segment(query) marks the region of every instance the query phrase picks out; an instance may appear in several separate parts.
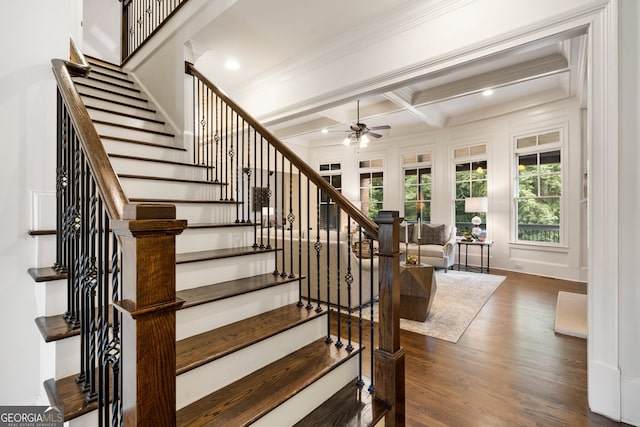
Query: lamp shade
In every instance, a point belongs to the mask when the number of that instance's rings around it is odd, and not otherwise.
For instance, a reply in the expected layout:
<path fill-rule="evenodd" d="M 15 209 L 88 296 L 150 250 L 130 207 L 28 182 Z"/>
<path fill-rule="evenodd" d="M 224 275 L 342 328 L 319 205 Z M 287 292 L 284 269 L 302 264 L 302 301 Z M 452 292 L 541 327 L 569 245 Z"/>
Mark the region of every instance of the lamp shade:
<path fill-rule="evenodd" d="M 465 199 L 465 213 L 472 213 L 487 212 L 488 202 L 487 197 L 473 197 Z"/>

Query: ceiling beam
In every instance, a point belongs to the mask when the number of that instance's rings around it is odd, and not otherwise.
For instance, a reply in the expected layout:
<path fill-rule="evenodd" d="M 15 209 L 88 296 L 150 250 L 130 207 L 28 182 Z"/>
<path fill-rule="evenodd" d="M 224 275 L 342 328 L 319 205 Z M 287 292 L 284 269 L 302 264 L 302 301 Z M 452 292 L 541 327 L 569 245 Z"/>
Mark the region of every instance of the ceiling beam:
<path fill-rule="evenodd" d="M 447 118 L 443 115 L 434 110 L 430 111 L 429 114 L 417 109 L 411 102 L 414 93 L 407 87 L 393 91 L 384 93 L 383 95 L 399 107 L 405 110 L 429 126 L 435 128 L 441 128 L 445 126 Z"/>
<path fill-rule="evenodd" d="M 423 90 L 415 93 L 411 102 L 412 106 L 421 106 L 435 103 L 483 91 L 488 88 L 496 88 L 539 78 L 568 71 L 568 63 L 565 57 L 558 53 L 489 72 Z"/>

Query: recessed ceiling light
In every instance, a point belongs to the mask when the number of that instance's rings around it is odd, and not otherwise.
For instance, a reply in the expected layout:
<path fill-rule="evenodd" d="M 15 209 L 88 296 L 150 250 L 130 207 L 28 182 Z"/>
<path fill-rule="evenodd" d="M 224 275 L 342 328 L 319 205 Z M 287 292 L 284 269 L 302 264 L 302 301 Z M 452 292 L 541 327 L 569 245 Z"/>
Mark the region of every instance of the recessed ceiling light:
<path fill-rule="evenodd" d="M 240 68 L 240 64 L 234 59 L 228 59 L 225 64 L 226 68 L 232 70 L 236 70 Z"/>
<path fill-rule="evenodd" d="M 495 92 L 491 89 L 487 89 L 482 92 L 483 96 L 490 96 Z"/>
<path fill-rule="evenodd" d="M 325 134 L 328 133 L 328 129 L 324 128 L 321 130 L 321 133 Z"/>

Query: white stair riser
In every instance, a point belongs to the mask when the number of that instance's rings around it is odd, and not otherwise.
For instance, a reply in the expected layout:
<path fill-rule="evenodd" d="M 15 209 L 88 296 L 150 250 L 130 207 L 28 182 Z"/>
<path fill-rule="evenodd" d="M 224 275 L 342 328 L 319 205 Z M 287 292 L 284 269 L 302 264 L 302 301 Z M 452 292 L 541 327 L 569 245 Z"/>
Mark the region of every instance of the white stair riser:
<path fill-rule="evenodd" d="M 99 425 L 99 416 L 98 411 L 92 411 L 80 416 L 75 418 L 64 424 L 65 427 L 95 427 Z"/>
<path fill-rule="evenodd" d="M 174 199 L 204 201 L 218 201 L 220 198 L 220 186 L 208 184 L 162 181 L 150 179 L 140 179 L 124 177 L 120 177 L 120 181 L 126 194 L 130 198 Z"/>
<path fill-rule="evenodd" d="M 104 82 L 96 79 L 91 79 L 79 77 L 74 79 L 74 81 L 86 85 L 96 88 L 104 89 L 113 92 L 127 96 L 133 96 L 143 98 L 145 98 L 137 88 L 126 83 L 114 82 L 116 84 L 112 84 L 108 82 Z"/>
<path fill-rule="evenodd" d="M 161 145 L 172 146 L 175 144 L 175 137 L 135 130 L 110 125 L 100 124 L 95 124 L 95 127 L 99 135 L 117 138 L 123 138 L 135 141 L 144 142 L 148 142 Z"/>
<path fill-rule="evenodd" d="M 57 280 L 55 281 L 36 283 L 35 289 L 37 306 L 37 312 L 38 316 L 52 316 L 67 312 L 67 280 Z"/>
<path fill-rule="evenodd" d="M 243 294 L 201 305 L 180 310 L 176 314 L 176 339 L 180 340 L 192 336 L 274 309 L 297 302 L 297 281 L 283 285 L 270 287 L 248 294 Z"/>
<path fill-rule="evenodd" d="M 93 75 L 89 74 L 93 79 L 98 80 L 109 83 L 130 87 L 134 87 L 135 83 L 133 80 L 131 80 L 126 76 L 119 74 L 115 74 L 103 69 L 92 68 L 92 71 L 97 71 Z"/>
<path fill-rule="evenodd" d="M 89 64 L 92 68 L 92 70 L 100 71 L 102 73 L 121 78 L 128 78 L 128 76 L 110 68 L 108 65 L 104 66 L 103 65 L 99 65 Z M 127 71 L 122 70 L 125 72 Z"/>
<path fill-rule="evenodd" d="M 254 232 L 252 227 L 225 228 L 211 228 L 187 229 L 181 234 L 176 237 L 176 252 L 181 253 L 211 249 L 220 249 L 230 247 L 236 247 L 251 246 L 254 242 Z"/>
<path fill-rule="evenodd" d="M 274 256 L 273 252 L 238 257 L 228 258 L 178 264 L 176 267 L 176 290 L 183 290 L 213 283 L 216 283 L 268 273 L 273 271 L 274 267 Z"/>
<path fill-rule="evenodd" d="M 41 266 L 50 266 L 54 264 L 56 259 L 56 235 L 42 235 L 40 236 L 35 236 L 36 241 L 37 261 L 36 265 Z M 55 211 L 52 214 L 55 219 Z"/>
<path fill-rule="evenodd" d="M 268 427 L 277 426 L 293 425 L 303 418 L 352 380 L 358 376 L 358 357 L 353 357 L 330 372 L 255 422 L 252 426 Z"/>
<path fill-rule="evenodd" d="M 40 361 L 41 377 L 45 380 L 49 378 L 54 378 L 59 379 L 76 374 L 80 371 L 80 336 L 75 336 L 47 343 L 42 340 L 40 351 L 41 356 Z"/>
<path fill-rule="evenodd" d="M 272 337 L 259 342 L 250 347 L 237 351 L 232 354 L 185 373 L 177 377 L 176 392 L 176 405 L 179 409 L 275 361 L 311 342 L 326 335 L 326 322 L 320 317 Z"/>
<path fill-rule="evenodd" d="M 160 117 L 154 112 L 114 103 L 100 99 L 96 99 L 87 97 L 82 97 L 83 103 L 87 106 L 93 106 L 99 108 L 101 108 L 118 111 L 122 113 L 134 115 L 140 117 L 154 119 L 160 119 Z M 148 106 L 144 106 L 147 108 L 153 108 Z"/>
<path fill-rule="evenodd" d="M 184 158 L 187 156 L 185 151 L 162 147 L 152 146 L 143 144 L 139 144 L 107 138 L 100 138 L 107 153 L 127 155 L 163 160 L 186 162 L 188 160 Z"/>
<path fill-rule="evenodd" d="M 112 100 L 123 103 L 127 105 L 142 107 L 147 108 L 154 108 L 150 103 L 140 99 L 122 96 L 120 95 L 107 92 L 101 90 L 83 86 L 77 86 L 77 91 L 81 94 L 87 94 L 110 100 Z"/>
<path fill-rule="evenodd" d="M 115 157 L 111 157 L 111 163 L 117 174 L 138 174 L 143 170 L 145 175 L 157 177 L 161 177 L 183 179 L 207 180 L 206 169 L 200 167 L 144 161 L 133 159 Z"/>
<path fill-rule="evenodd" d="M 176 209 L 176 219 L 185 219 L 190 223 L 200 223 L 223 224 L 233 223 L 236 218 L 236 204 L 218 204 L 196 203 L 175 203 Z"/>
<path fill-rule="evenodd" d="M 87 109 L 92 120 L 104 121 L 126 126 L 135 127 L 139 129 L 143 129 L 155 131 L 165 132 L 169 131 L 164 123 L 160 123 L 142 119 L 135 117 L 131 117 L 104 111 L 97 110 L 89 108 Z"/>

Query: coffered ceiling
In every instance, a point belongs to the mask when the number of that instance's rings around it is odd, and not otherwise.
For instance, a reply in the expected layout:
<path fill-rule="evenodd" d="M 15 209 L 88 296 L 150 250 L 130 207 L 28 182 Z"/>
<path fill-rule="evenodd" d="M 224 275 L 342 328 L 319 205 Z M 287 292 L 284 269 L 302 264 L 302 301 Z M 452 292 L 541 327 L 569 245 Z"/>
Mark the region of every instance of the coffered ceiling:
<path fill-rule="evenodd" d="M 341 80 L 326 74 L 334 87 L 323 94 L 321 88 L 306 104 L 303 99 L 272 111 L 267 107 L 255 107 L 257 117 L 285 142 L 308 147 L 340 144 L 351 124 L 357 120 L 356 101 L 360 99 L 360 121 L 370 127 L 390 124 L 391 129 L 378 131 L 384 137 L 372 143 L 479 120 L 573 96 L 585 100 L 586 41 L 580 30 L 540 40 L 462 64 L 414 75 L 404 80 L 380 79 L 377 85 L 363 84 L 360 92 L 353 89 L 357 84 L 344 85 L 344 93 L 340 92 Z M 287 82 L 293 75 L 302 76 L 314 67 L 319 70 L 328 62 L 344 65 L 345 74 L 361 75 L 361 81 L 375 81 L 376 69 L 380 69 L 380 75 L 389 76 L 396 59 L 400 62 L 404 49 L 417 49 L 420 43 L 437 43 L 437 40 L 412 40 L 411 45 L 385 46 L 390 37 L 380 33 L 398 34 L 417 13 L 424 17 L 469 3 L 461 0 L 402 1 L 374 0 L 327 0 L 320 2 L 281 0 L 260 1 L 238 0 L 211 25 L 207 26 L 194 37 L 193 42 L 200 52 L 196 65 L 242 106 L 268 105 L 268 100 L 294 99 L 294 94 L 287 93 Z M 318 77 L 303 83 L 309 86 L 327 87 L 327 82 Z M 227 70 L 224 63 L 232 57 L 241 65 L 238 70 Z M 272 93 L 264 89 L 272 86 L 280 89 Z M 379 56 L 363 55 L 367 52 L 380 52 Z M 494 91 L 489 97 L 482 93 L 487 89 Z"/>

